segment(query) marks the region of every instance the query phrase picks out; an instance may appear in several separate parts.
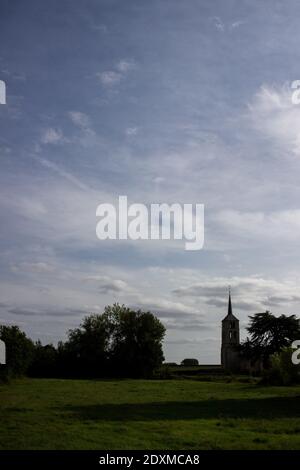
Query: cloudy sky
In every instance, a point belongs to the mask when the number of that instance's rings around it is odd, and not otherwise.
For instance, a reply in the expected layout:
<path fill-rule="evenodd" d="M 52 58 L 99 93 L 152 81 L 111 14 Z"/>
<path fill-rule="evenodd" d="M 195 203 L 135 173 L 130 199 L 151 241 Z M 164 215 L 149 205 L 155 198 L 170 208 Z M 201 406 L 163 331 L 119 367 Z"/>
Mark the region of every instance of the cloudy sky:
<path fill-rule="evenodd" d="M 300 313 L 300 106 L 292 103 L 291 83 L 300 78 L 300 1 L 252 0 L 84 0 L 0 0 L 0 77 L 7 85 L 7 104 L 0 107 L 0 323 L 17 324 L 35 339 L 40 338 L 45 343 L 65 338 L 65 330 L 78 325 L 84 315 L 91 312 L 100 313 L 105 305 L 116 302 L 151 310 L 159 316 L 168 328 L 164 348 L 166 360 L 179 361 L 186 357 L 195 357 L 204 363 L 218 363 L 220 354 L 220 322 L 226 313 L 228 284 L 232 286 L 233 308 L 244 330 L 248 315 L 268 309 L 275 313 Z M 203 203 L 205 207 L 205 243 L 202 251 L 185 251 L 182 241 L 101 241 L 96 238 L 96 208 L 101 202 L 116 202 L 119 195 L 127 195 L 129 202 Z"/>

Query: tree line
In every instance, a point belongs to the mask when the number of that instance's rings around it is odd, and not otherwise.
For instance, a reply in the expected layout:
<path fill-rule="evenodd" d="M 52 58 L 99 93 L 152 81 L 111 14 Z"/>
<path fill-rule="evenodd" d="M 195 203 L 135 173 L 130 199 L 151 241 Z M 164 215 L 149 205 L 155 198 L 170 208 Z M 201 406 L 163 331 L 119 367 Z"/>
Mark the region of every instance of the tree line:
<path fill-rule="evenodd" d="M 164 359 L 162 346 L 162 342 L 165 334 L 165 327 L 157 317 L 150 312 L 134 310 L 118 304 L 105 307 L 103 314 L 92 314 L 85 317 L 79 327 L 68 331 L 66 341 L 58 343 L 57 348 L 51 344 L 43 346 L 40 341 L 34 342 L 21 331 L 18 326 L 0 326 L 0 338 L 6 343 L 6 350 L 7 362 L 6 366 L 0 366 L 0 374 L 5 378 L 27 375 L 35 377 L 80 377 L 84 378 L 101 377 L 151 377 L 156 369 L 161 365 Z"/>
<path fill-rule="evenodd" d="M 67 341 L 59 342 L 57 347 L 51 344 L 43 346 L 40 341 L 34 342 L 16 326 L 0 325 L 0 339 L 6 343 L 7 364 L 0 367 L 0 379 L 28 375 L 35 377 L 80 377 L 84 378 L 109 377 L 138 377 L 150 378 L 159 369 L 164 360 L 162 345 L 166 330 L 163 324 L 153 313 L 129 308 L 123 305 L 115 304 L 104 308 L 104 313 L 87 315 L 78 327 L 67 332 Z M 299 380 L 299 367 L 294 366 L 291 360 L 291 342 L 300 339 L 300 320 L 294 315 L 277 317 L 268 311 L 250 316 L 247 329 L 249 336 L 238 348 L 241 357 L 254 364 L 259 360 L 263 365 L 265 379 L 271 383 L 287 383 Z"/>

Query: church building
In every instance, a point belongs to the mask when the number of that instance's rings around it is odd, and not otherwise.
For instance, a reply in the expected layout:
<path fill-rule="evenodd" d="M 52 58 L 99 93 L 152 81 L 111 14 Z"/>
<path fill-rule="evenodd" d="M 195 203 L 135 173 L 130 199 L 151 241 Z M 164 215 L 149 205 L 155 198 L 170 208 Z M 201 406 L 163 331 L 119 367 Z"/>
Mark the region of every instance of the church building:
<path fill-rule="evenodd" d="M 240 357 L 238 347 L 240 344 L 240 335 L 239 320 L 233 315 L 232 311 L 231 294 L 229 289 L 228 312 L 226 316 L 222 321 L 222 334 L 221 357 L 221 364 L 225 370 L 234 372 L 240 370 Z"/>

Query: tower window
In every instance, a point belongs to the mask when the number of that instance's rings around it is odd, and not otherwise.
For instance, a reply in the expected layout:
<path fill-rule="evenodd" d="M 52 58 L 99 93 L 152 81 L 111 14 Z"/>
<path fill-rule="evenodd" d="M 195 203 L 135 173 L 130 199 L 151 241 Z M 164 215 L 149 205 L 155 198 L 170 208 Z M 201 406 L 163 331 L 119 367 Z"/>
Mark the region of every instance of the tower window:
<path fill-rule="evenodd" d="M 230 328 L 233 329 L 235 328 L 235 323 L 236 322 L 232 321 L 230 323 Z"/>

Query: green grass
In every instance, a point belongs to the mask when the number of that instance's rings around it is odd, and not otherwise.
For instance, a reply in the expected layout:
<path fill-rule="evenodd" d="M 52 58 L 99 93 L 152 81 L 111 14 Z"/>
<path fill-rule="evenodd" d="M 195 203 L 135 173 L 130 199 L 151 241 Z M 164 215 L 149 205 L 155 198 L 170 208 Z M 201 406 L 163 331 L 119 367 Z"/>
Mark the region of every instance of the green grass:
<path fill-rule="evenodd" d="M 300 387 L 264 387 L 248 383 L 207 382 L 191 380 L 111 380 L 95 381 L 89 380 L 22 379 L 0 387 L 0 449 L 187 449 L 300 449 Z"/>

